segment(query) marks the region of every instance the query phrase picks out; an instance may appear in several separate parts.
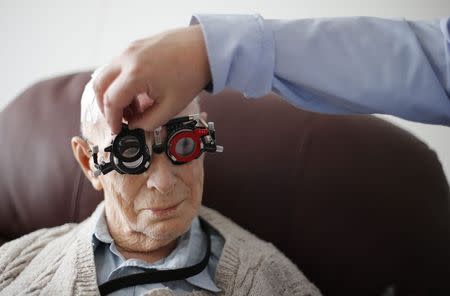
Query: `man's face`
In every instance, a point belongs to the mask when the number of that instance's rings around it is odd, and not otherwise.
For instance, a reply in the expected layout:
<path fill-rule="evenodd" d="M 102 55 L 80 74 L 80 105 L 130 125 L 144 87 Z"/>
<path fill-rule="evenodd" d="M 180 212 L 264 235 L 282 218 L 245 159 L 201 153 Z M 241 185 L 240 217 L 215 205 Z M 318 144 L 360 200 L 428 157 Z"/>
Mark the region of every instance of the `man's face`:
<path fill-rule="evenodd" d="M 150 168 L 142 175 L 121 175 L 115 171 L 99 176 L 104 192 L 106 213 L 111 234 L 122 238 L 113 237 L 126 245 L 139 245 L 139 249 L 143 251 L 151 249 L 159 244 L 163 245 L 172 241 L 187 231 L 193 219 L 198 213 L 202 198 L 203 182 L 203 155 L 197 159 L 182 165 L 174 165 L 167 157 L 165 153 L 159 154 L 153 153 Z M 148 147 L 152 147 L 153 133 L 146 133 L 146 139 Z M 99 146 L 101 152 L 110 143 L 111 138 L 106 138 Z M 192 107 L 189 107 L 177 116 L 192 114 Z M 165 140 L 167 130 L 163 128 L 161 137 Z M 103 153 L 104 157 L 109 160 L 109 155 Z M 103 127 L 107 129 L 106 123 L 102 123 Z"/>

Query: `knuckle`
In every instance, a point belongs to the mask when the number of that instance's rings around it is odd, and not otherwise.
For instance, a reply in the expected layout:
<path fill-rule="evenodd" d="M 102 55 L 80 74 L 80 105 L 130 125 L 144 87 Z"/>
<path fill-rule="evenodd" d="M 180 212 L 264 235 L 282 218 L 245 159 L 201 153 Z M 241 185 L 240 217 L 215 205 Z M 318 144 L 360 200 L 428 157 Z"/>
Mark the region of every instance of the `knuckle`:
<path fill-rule="evenodd" d="M 141 70 L 139 67 L 134 67 L 130 68 L 128 72 L 126 73 L 128 73 L 128 77 L 130 81 L 136 80 L 141 74 L 142 71 Z"/>
<path fill-rule="evenodd" d="M 143 68 L 137 61 L 130 61 L 126 71 L 128 79 L 131 80 L 135 80 L 142 76 L 143 74 L 144 69 Z"/>
<path fill-rule="evenodd" d="M 142 41 L 140 40 L 135 40 L 128 45 L 125 50 L 125 53 L 133 53 L 137 51 L 141 46 L 142 45 Z"/>
<path fill-rule="evenodd" d="M 109 64 L 113 65 L 120 66 L 122 62 L 123 54 L 124 56 L 123 52 L 121 55 L 120 53 L 118 54 L 112 58 L 111 63 Z"/>
<path fill-rule="evenodd" d="M 95 93 L 98 94 L 100 90 L 100 83 L 96 80 L 94 80 L 92 86 Z"/>
<path fill-rule="evenodd" d="M 141 47 L 145 41 L 145 39 L 141 38 L 142 39 L 137 39 L 132 42 L 132 44 L 137 45 L 135 46 Z"/>

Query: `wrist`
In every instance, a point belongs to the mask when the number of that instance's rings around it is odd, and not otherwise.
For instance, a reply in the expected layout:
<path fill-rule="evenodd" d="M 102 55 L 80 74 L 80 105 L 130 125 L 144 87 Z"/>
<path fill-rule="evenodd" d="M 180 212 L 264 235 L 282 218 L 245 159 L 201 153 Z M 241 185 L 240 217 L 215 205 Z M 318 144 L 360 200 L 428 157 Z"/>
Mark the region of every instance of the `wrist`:
<path fill-rule="evenodd" d="M 199 62 L 198 69 L 195 69 L 199 71 L 202 84 L 202 89 L 212 84 L 211 77 L 210 63 L 209 62 L 207 51 L 205 39 L 200 25 L 194 25 L 189 27 L 193 32 L 194 43 L 196 46 L 195 51 L 196 55 L 195 59 Z"/>

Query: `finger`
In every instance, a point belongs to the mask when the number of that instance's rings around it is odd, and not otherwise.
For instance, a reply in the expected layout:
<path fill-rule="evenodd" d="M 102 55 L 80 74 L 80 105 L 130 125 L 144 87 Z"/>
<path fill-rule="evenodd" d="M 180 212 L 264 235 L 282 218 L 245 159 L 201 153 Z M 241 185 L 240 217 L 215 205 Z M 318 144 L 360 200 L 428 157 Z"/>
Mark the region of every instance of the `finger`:
<path fill-rule="evenodd" d="M 147 94 L 139 94 L 132 102 L 124 111 L 124 116 L 128 122 L 130 122 L 137 119 L 146 109 L 153 105 L 154 101 L 154 100 L 149 98 Z M 130 109 L 130 111 L 127 110 Z"/>
<path fill-rule="evenodd" d="M 107 108 L 105 105 L 105 114 L 104 112 L 106 123 L 110 126 L 112 135 L 113 134 L 117 134 L 120 132 L 121 128 L 122 121 L 123 115 L 123 109 L 119 108 L 120 109 L 111 108 Z"/>
<path fill-rule="evenodd" d="M 114 80 L 119 75 L 121 70 L 119 65 L 110 64 L 99 71 L 99 73 L 94 76 L 93 86 L 98 106 L 104 115 L 104 94 L 107 89 Z"/>
<path fill-rule="evenodd" d="M 147 93 L 142 93 L 137 95 L 137 99 L 139 108 L 139 112 L 143 112 L 148 108 L 153 105 L 154 101 L 154 100 L 149 97 Z"/>
<path fill-rule="evenodd" d="M 134 129 L 137 128 L 141 128 L 147 131 L 152 131 L 158 127 L 166 123 L 172 117 L 180 111 L 176 110 L 175 111 L 167 99 L 161 103 L 155 103 L 150 107 L 142 113 L 132 119 L 129 124 L 130 128 Z"/>
<path fill-rule="evenodd" d="M 105 95 L 104 108 L 104 112 L 106 121 L 111 128 L 112 132 L 116 133 L 120 130 L 123 114 L 123 109 L 132 103 L 131 102 L 135 99 L 135 95 L 145 90 L 145 83 L 141 83 L 138 79 L 132 77 L 122 72 L 111 84 L 106 91 Z"/>

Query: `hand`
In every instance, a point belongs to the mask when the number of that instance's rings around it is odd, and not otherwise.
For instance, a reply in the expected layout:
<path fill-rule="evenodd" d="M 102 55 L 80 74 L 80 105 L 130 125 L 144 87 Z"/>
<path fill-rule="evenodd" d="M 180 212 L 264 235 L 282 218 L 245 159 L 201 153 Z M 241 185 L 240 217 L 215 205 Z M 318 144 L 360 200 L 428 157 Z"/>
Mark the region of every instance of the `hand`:
<path fill-rule="evenodd" d="M 122 119 L 125 115 L 131 128 L 140 128 L 150 131 L 163 124 L 186 107 L 193 99 L 207 84 L 211 80 L 211 76 L 203 34 L 199 25 L 165 32 L 155 36 L 133 42 L 125 51 L 102 70 L 94 80 L 94 88 L 99 106 L 114 134 L 120 131 Z"/>

